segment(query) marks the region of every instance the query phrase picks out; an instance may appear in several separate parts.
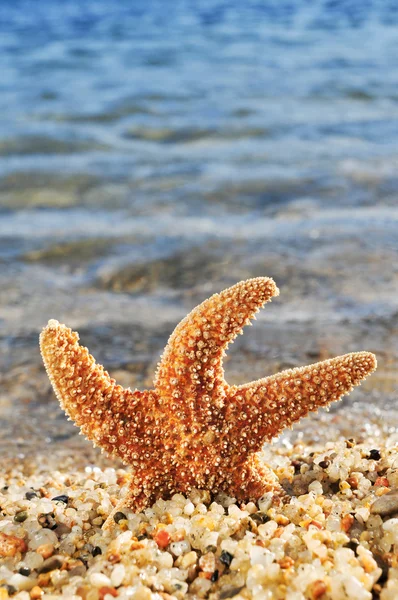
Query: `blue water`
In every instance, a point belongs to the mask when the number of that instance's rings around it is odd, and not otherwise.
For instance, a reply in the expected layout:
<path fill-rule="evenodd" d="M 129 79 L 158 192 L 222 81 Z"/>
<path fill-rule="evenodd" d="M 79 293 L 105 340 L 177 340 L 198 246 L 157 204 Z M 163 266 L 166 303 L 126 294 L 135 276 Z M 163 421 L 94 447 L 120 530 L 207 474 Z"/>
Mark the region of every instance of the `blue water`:
<path fill-rule="evenodd" d="M 339 171 L 346 160 L 388 157 L 395 152 L 398 132 L 398 12 L 396 3 L 379 1 L 279 2 L 126 2 L 84 1 L 2 1 L 0 9 L 0 51 L 2 72 L 0 87 L 1 174 L 16 170 L 94 171 L 110 177 L 152 177 L 176 174 L 189 186 L 195 177 L 205 177 L 207 187 L 219 189 L 219 184 L 240 177 L 236 170 L 256 167 L 269 177 L 305 178 L 311 170 L 311 177 L 347 177 Z M 350 174 L 355 165 L 346 166 Z"/>

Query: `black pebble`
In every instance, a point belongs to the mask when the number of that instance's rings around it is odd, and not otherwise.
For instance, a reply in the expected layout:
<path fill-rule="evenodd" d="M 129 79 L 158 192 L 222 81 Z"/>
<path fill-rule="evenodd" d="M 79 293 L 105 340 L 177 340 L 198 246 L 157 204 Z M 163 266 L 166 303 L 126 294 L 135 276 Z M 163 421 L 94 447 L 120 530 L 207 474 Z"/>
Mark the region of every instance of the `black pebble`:
<path fill-rule="evenodd" d="M 227 551 L 225 551 L 223 550 L 220 556 L 220 562 L 224 564 L 225 566 L 229 567 L 233 559 L 234 558 L 232 554 Z"/>
<path fill-rule="evenodd" d="M 92 556 L 94 556 L 94 557 L 98 555 L 101 555 L 102 553 L 102 551 L 100 547 L 99 546 L 95 546 L 92 551 Z"/>
<path fill-rule="evenodd" d="M 322 469 L 326 469 L 330 464 L 330 462 L 326 460 L 324 460 L 318 463 L 319 465 Z"/>
<path fill-rule="evenodd" d="M 381 456 L 380 451 L 376 449 L 371 449 L 369 453 L 368 458 L 372 460 L 380 460 Z"/>
<path fill-rule="evenodd" d="M 118 523 L 122 520 L 126 520 L 127 518 L 125 514 L 121 512 L 116 512 L 113 518 L 116 523 Z"/>
<path fill-rule="evenodd" d="M 31 573 L 31 569 L 27 567 L 21 567 L 18 572 L 22 575 L 25 576 L 29 576 Z"/>
<path fill-rule="evenodd" d="M 52 500 L 53 501 L 64 502 L 62 503 L 68 504 L 68 496 L 66 495 L 58 495 L 60 496 L 53 497 Z"/>
<path fill-rule="evenodd" d="M 215 570 L 212 575 L 211 577 L 211 581 L 214 582 L 216 582 L 218 579 L 219 575 L 219 571 L 217 570 Z"/>
<path fill-rule="evenodd" d="M 38 493 L 34 491 L 28 491 L 27 493 L 26 491 L 25 498 L 28 500 L 32 500 L 34 498 L 38 497 Z"/>

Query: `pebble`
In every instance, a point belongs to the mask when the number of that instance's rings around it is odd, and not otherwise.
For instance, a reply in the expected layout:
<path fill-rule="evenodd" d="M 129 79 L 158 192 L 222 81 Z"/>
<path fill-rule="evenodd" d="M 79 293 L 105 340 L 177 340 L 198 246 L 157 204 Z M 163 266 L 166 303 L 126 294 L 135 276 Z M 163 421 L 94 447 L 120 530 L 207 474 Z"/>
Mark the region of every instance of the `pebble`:
<path fill-rule="evenodd" d="M 23 510 L 15 514 L 14 519 L 15 522 L 23 522 L 28 518 L 28 514 L 27 511 Z"/>
<path fill-rule="evenodd" d="M 111 587 L 111 581 L 109 577 L 102 573 L 101 573 L 95 572 L 97 573 L 92 573 L 90 576 L 90 582 L 93 586 L 98 588 L 105 587 Z"/>
<path fill-rule="evenodd" d="M 381 454 L 379 450 L 377 449 L 371 449 L 367 458 L 378 461 L 381 457 Z"/>
<path fill-rule="evenodd" d="M 208 552 L 199 559 L 199 567 L 206 573 L 213 573 L 215 570 L 215 557 L 214 553 L 210 552 Z"/>
<path fill-rule="evenodd" d="M 46 573 L 50 572 L 56 569 L 58 569 L 62 567 L 64 561 L 63 557 L 59 555 L 56 555 L 51 557 L 44 560 L 43 564 L 39 567 L 37 571 L 39 574 Z"/>
<path fill-rule="evenodd" d="M 370 510 L 371 514 L 375 514 L 383 516 L 398 512 L 398 490 L 393 490 L 388 492 L 380 497 L 371 505 Z"/>
<path fill-rule="evenodd" d="M 28 491 L 27 493 L 26 491 L 25 497 L 27 500 L 31 500 L 39 497 L 39 494 L 35 491 Z"/>
<path fill-rule="evenodd" d="M 69 499 L 68 496 L 63 494 L 64 495 L 59 495 L 52 498 L 52 501 L 61 502 L 65 504 L 68 504 Z"/>
<path fill-rule="evenodd" d="M 115 587 L 119 587 L 122 583 L 124 579 L 126 573 L 125 568 L 123 564 L 120 564 L 116 565 L 112 572 L 110 577 L 112 585 Z"/>
<path fill-rule="evenodd" d="M 160 549 L 164 549 L 169 545 L 171 538 L 170 534 L 164 529 L 160 529 L 156 534 L 154 538 L 155 541 Z"/>
<path fill-rule="evenodd" d="M 0 557 L 13 557 L 18 552 L 22 553 L 26 551 L 27 547 L 26 542 L 21 538 L 11 535 L 0 532 Z"/>
<path fill-rule="evenodd" d="M 221 553 L 219 561 L 227 567 L 229 567 L 233 559 L 234 558 L 232 554 L 227 551 L 223 550 Z"/>
<path fill-rule="evenodd" d="M 118 523 L 122 520 L 127 520 L 127 518 L 125 514 L 119 511 L 118 513 L 117 511 L 113 517 L 113 518 L 116 523 Z"/>
<path fill-rule="evenodd" d="M 46 559 L 53 555 L 55 549 L 53 544 L 47 543 L 49 544 L 44 544 L 40 546 L 36 549 L 36 552 L 41 555 L 44 559 Z"/>
<path fill-rule="evenodd" d="M 58 539 L 56 535 L 52 530 L 45 528 L 36 531 L 31 537 L 29 543 L 29 549 L 35 550 L 44 544 L 52 544 L 54 545 L 58 543 Z"/>
<path fill-rule="evenodd" d="M 29 577 L 24 576 L 18 573 L 16 573 L 9 579 L 8 583 L 14 587 L 19 590 L 29 590 L 34 586 L 36 582 L 35 579 L 33 579 Z"/>
<path fill-rule="evenodd" d="M 30 591 L 30 596 L 31 600 L 38 600 L 42 597 L 43 593 L 43 591 L 40 587 L 36 585 Z"/>
<path fill-rule="evenodd" d="M 5 584 L 1 584 L 0 587 L 0 600 L 8 600 L 9 597 L 17 593 L 17 589 L 11 585 Z"/>
<path fill-rule="evenodd" d="M 99 596 L 99 600 L 105 600 L 105 597 L 108 595 L 115 597 L 119 596 L 118 595 L 117 589 L 105 586 L 103 587 L 101 587 L 98 592 Z"/>
<path fill-rule="evenodd" d="M 324 581 L 320 580 L 316 580 L 311 584 L 310 588 L 313 600 L 316 600 L 325 594 L 327 590 L 327 587 Z"/>

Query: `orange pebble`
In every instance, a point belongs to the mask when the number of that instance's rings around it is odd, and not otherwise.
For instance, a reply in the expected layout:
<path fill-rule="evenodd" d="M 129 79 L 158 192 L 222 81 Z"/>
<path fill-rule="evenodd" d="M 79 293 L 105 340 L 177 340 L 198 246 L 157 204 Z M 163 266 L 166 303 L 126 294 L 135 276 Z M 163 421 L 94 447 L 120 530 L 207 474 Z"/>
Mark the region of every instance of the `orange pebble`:
<path fill-rule="evenodd" d="M 40 587 L 36 585 L 30 591 L 30 596 L 31 600 L 38 600 L 42 597 L 43 591 Z"/>
<path fill-rule="evenodd" d="M 99 600 L 104 600 L 104 597 L 108 594 L 114 597 L 116 597 L 118 596 L 118 592 L 115 588 L 111 587 L 104 586 L 100 588 L 99 589 Z"/>
<path fill-rule="evenodd" d="M 170 534 L 164 529 L 160 529 L 156 534 L 154 538 L 155 541 L 160 549 L 164 549 L 169 545 L 171 538 Z"/>
<path fill-rule="evenodd" d="M 342 518 L 341 523 L 342 527 L 345 532 L 348 532 L 351 528 L 354 522 L 354 518 L 351 514 L 347 514 Z"/>
<path fill-rule="evenodd" d="M 21 538 L 3 533 L 0 533 L 0 557 L 14 557 L 17 552 L 26 552 L 27 548 L 26 542 Z"/>
<path fill-rule="evenodd" d="M 48 543 L 46 544 L 40 545 L 36 550 L 37 553 L 41 555 L 44 559 L 46 559 L 53 555 L 55 549 L 53 545 L 53 544 Z"/>
<path fill-rule="evenodd" d="M 389 487 L 389 482 L 387 478 L 385 477 L 378 477 L 375 482 L 374 485 L 376 487 L 380 486 L 381 487 Z"/>
<path fill-rule="evenodd" d="M 294 561 L 291 557 L 287 556 L 286 556 L 279 560 L 277 561 L 282 569 L 287 569 L 294 566 Z"/>
<path fill-rule="evenodd" d="M 317 580 L 312 583 L 310 590 L 311 588 L 311 596 L 312 600 L 316 600 L 326 593 L 327 589 L 327 587 L 324 581 L 320 580 Z"/>

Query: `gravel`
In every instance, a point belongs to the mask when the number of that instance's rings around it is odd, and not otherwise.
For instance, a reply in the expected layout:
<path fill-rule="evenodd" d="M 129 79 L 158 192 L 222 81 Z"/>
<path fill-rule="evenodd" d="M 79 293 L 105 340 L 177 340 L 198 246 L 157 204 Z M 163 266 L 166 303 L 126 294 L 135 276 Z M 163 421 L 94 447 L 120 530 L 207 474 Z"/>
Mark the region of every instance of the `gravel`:
<path fill-rule="evenodd" d="M 398 598 L 398 466 L 397 439 L 396 434 L 357 443 L 354 438 L 310 446 L 298 439 L 291 445 L 269 447 L 262 453 L 292 497 L 290 505 L 275 505 L 267 494 L 256 504 L 237 505 L 234 499 L 223 494 L 213 497 L 207 492 L 195 490 L 187 497 L 177 493 L 168 501 L 160 500 L 142 513 L 136 515 L 127 509 L 118 515 L 110 533 L 101 529 L 104 520 L 127 489 L 129 474 L 124 468 L 85 466 L 77 460 L 75 469 L 58 458 L 58 468 L 42 463 L 27 469 L 15 463 L 0 474 L 0 599 L 31 600 L 35 599 L 102 600 L 171 600 L 207 598 L 217 600 L 224 598 L 270 600 L 392 600 Z"/>

